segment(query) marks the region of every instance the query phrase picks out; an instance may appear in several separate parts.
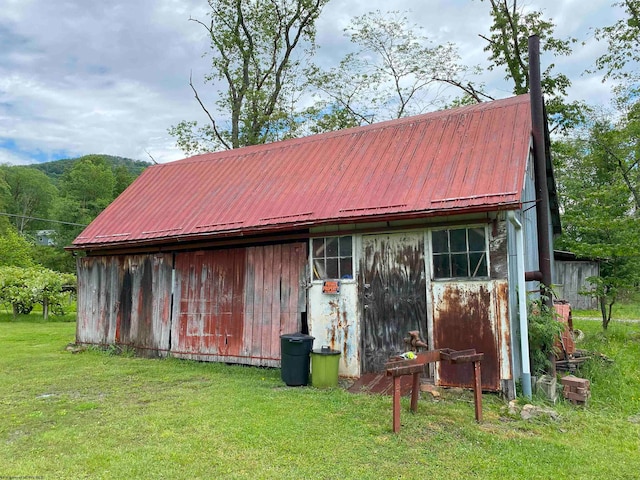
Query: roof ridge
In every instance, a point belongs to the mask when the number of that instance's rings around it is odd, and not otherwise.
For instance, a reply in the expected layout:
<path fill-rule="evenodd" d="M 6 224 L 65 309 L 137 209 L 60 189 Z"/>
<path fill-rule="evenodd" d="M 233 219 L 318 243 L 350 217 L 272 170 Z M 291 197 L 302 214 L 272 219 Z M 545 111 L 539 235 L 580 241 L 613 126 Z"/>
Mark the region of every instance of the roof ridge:
<path fill-rule="evenodd" d="M 238 158 L 257 152 L 267 152 L 273 149 L 281 149 L 302 144 L 316 142 L 347 135 L 352 135 L 370 131 L 383 130 L 430 119 L 436 120 L 444 117 L 455 116 L 480 110 L 485 111 L 528 100 L 528 93 L 502 99 L 484 102 L 410 116 L 387 120 L 370 124 L 300 137 L 232 149 L 199 154 L 179 160 L 158 165 L 159 166 L 202 162 L 200 161 L 224 160 L 230 157 Z"/>

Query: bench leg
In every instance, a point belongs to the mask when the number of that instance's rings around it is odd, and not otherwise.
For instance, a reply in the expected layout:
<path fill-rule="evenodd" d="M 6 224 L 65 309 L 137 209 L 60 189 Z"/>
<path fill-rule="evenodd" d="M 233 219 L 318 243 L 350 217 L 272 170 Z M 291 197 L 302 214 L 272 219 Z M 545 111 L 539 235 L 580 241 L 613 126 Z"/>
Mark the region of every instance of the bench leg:
<path fill-rule="evenodd" d="M 394 433 L 398 433 L 400 430 L 400 410 L 401 402 L 400 404 L 401 394 L 401 376 L 393 377 L 393 429 Z"/>
<path fill-rule="evenodd" d="M 482 399 L 481 376 L 481 369 L 479 361 L 473 361 L 474 375 L 474 388 L 475 418 L 478 423 L 482 422 Z"/>
<path fill-rule="evenodd" d="M 420 393 L 420 373 L 414 373 L 413 376 L 412 383 L 411 406 L 411 410 L 415 412 L 417 409 L 418 401 Z"/>

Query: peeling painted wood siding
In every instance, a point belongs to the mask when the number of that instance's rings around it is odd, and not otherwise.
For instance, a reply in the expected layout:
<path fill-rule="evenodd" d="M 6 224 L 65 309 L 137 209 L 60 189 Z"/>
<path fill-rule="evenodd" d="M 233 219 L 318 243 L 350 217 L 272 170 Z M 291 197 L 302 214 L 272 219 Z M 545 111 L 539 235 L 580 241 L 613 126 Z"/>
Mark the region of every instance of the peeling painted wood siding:
<path fill-rule="evenodd" d="M 174 283 L 172 289 L 173 254 L 157 254 L 85 257 L 78 260 L 78 308 L 77 339 L 79 343 L 105 345 L 116 344 L 135 348 L 137 353 L 150 356 L 172 355 L 191 359 L 269 366 L 280 366 L 280 334 L 300 331 L 301 312 L 306 311 L 305 271 L 307 259 L 305 242 L 288 244 L 176 253 Z"/>
<path fill-rule="evenodd" d="M 101 345 L 118 344 L 136 349 L 137 353 L 148 356 L 164 355 L 169 348 L 170 303 L 172 258 L 170 254 L 149 255 L 145 254 L 114 257 L 103 256 L 82 258 L 78 260 L 78 320 L 76 338 L 78 342 Z"/>
<path fill-rule="evenodd" d="M 198 354 L 206 356 L 210 360 L 239 357 L 242 340 L 243 319 L 241 309 L 233 310 L 233 305 L 238 303 L 238 297 L 242 298 L 244 283 L 244 249 L 231 249 L 190 252 L 176 254 L 175 265 L 175 280 L 172 337 L 172 353 Z"/>
<path fill-rule="evenodd" d="M 490 267 L 490 278 L 496 280 L 507 280 L 509 275 L 508 264 L 508 249 L 507 222 L 504 220 L 496 220 L 489 229 L 489 245 Z"/>
<path fill-rule="evenodd" d="M 300 331 L 300 313 L 306 310 L 306 297 L 303 289 L 306 261 L 306 244 L 294 243 L 243 248 L 182 253 L 176 254 L 176 278 L 172 335 L 172 354 L 183 358 L 267 366 L 280 366 L 280 334 Z"/>

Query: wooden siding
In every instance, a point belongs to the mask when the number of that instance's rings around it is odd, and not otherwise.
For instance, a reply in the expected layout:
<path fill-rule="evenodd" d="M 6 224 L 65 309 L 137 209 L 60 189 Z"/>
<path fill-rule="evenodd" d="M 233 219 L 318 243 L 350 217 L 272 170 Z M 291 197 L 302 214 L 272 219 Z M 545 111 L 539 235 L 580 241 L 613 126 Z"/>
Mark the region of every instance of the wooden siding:
<path fill-rule="evenodd" d="M 579 292 L 590 289 L 591 285 L 586 278 L 599 275 L 599 266 L 597 262 L 587 261 L 569 261 L 555 260 L 555 272 L 556 278 L 554 283 L 557 284 L 558 295 L 562 299 L 568 301 L 573 309 L 590 310 L 598 309 L 597 299 L 588 296 L 582 295 Z"/>
<path fill-rule="evenodd" d="M 301 312 L 306 311 L 306 243 L 175 253 L 175 270 L 173 270 L 174 254 L 160 254 L 86 257 L 78 260 L 78 317 L 76 339 L 80 344 L 119 345 L 134 348 L 138 353 L 150 356 L 171 354 L 183 358 L 267 366 L 280 366 L 280 334 L 300 331 Z"/>
<path fill-rule="evenodd" d="M 306 244 L 297 243 L 244 248 L 183 253 L 176 254 L 175 287 L 171 354 L 176 356 L 201 360 L 268 366 L 280 366 L 280 334 L 300 331 L 300 313 L 306 309 L 306 299 L 304 285 L 306 261 Z"/>
<path fill-rule="evenodd" d="M 135 348 L 139 354 L 152 356 L 165 354 L 169 346 L 169 324 L 172 258 L 169 253 L 156 255 L 132 255 L 116 257 L 87 257 L 78 259 L 78 317 L 76 338 L 79 343 L 104 345 L 117 344 Z"/>

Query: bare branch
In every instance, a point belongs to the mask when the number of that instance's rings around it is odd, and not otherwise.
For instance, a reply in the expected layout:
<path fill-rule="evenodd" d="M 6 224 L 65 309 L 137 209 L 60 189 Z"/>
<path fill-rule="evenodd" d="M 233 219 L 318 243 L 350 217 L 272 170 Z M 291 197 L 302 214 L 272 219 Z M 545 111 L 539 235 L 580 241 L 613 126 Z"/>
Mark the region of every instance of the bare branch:
<path fill-rule="evenodd" d="M 153 163 L 157 165 L 158 163 L 150 153 L 147 149 L 144 149 L 144 150 L 150 158 L 151 159 Z"/>
<path fill-rule="evenodd" d="M 226 149 L 232 149 L 222 136 L 218 130 L 216 122 L 200 98 L 197 91 L 194 86 L 192 80 L 192 74 L 190 74 L 189 84 L 193 92 L 195 97 L 202 109 L 206 114 L 211 122 L 212 128 L 216 137 Z"/>

